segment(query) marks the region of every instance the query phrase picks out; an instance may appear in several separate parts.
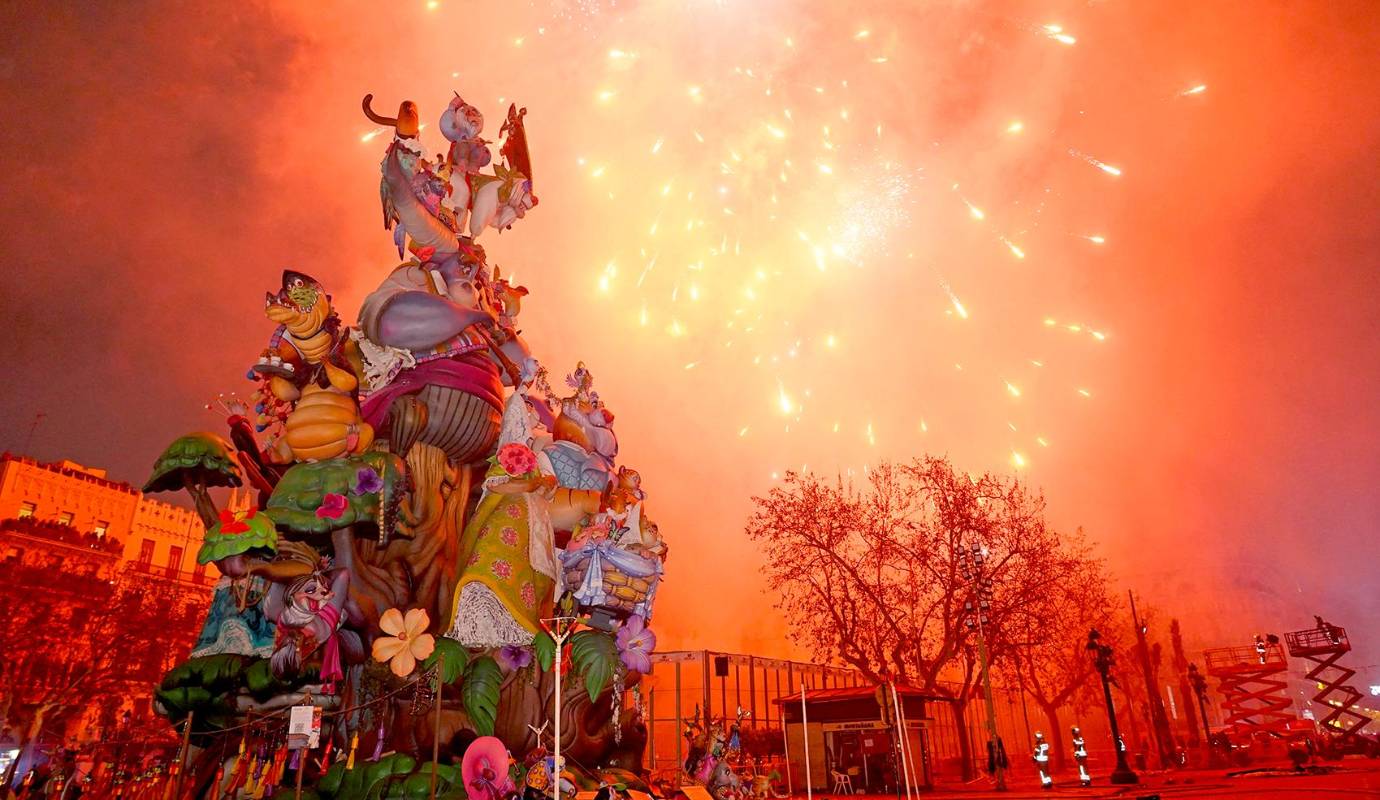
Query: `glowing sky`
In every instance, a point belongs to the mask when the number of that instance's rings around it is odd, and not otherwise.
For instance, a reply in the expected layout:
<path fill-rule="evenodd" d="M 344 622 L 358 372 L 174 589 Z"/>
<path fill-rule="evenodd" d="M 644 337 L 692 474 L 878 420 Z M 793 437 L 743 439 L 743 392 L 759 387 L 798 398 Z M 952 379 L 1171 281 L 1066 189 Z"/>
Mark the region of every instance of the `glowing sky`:
<path fill-rule="evenodd" d="M 215 4 L 201 10 L 148 4 L 0 12 L 4 269 L 0 276 L 3 447 L 24 450 L 34 414 L 47 413 L 28 449 L 41 458 L 75 457 L 137 483 L 167 439 L 219 421 L 200 407 L 217 392 L 248 389 L 241 376 L 272 330 L 258 299 L 288 265 L 326 282 L 347 318 L 397 259 L 381 226 L 375 186 L 384 140 L 358 111 L 365 91 L 386 111 L 404 97 L 419 102 L 431 150 L 442 146 L 434 121 L 455 89 L 485 113 L 492 139 L 508 101 L 526 105 L 539 207 L 512 231 L 483 237 L 491 258 L 532 290 L 519 319 L 538 356 L 558 377 L 583 358 L 617 421 L 625 462 L 638 468 L 672 555 L 656 622 L 663 646 L 786 652 L 741 530 L 749 499 L 787 468 L 858 474 L 877 459 L 945 452 L 966 469 L 1017 469 L 1046 490 L 1055 524 L 1088 529 L 1120 577 L 1202 644 L 1306 626 L 1321 612 L 1369 642 L 1359 664 L 1380 661 L 1380 578 L 1375 567 L 1380 294 L 1376 276 L 1380 119 L 1368 105 L 1380 90 L 1379 24 L 1363 2 L 1276 6 L 1245 2 L 548 2 L 479 4 L 421 0 L 385 5 Z"/>

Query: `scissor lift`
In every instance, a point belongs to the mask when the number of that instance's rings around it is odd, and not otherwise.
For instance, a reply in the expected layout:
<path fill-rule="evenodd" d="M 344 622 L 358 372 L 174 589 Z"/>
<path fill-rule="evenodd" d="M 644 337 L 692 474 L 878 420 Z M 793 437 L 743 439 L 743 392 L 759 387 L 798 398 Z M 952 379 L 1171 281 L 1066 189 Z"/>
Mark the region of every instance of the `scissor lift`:
<path fill-rule="evenodd" d="M 1225 726 L 1237 733 L 1265 732 L 1275 736 L 1289 737 L 1291 725 L 1298 718 L 1288 710 L 1291 704 L 1287 691 L 1287 659 L 1283 648 L 1277 640 L 1262 647 L 1253 646 L 1219 648 L 1205 651 L 1204 655 L 1208 674 L 1219 680 L 1219 689 L 1224 697 L 1223 709 L 1226 713 Z"/>
<path fill-rule="evenodd" d="M 1338 664 L 1339 659 L 1351 650 L 1345 629 L 1320 621 L 1319 627 L 1285 634 L 1285 639 L 1290 656 L 1307 660 L 1315 664 L 1305 677 L 1321 687 L 1313 697 L 1314 702 L 1328 709 L 1327 714 L 1317 721 L 1322 729 L 1336 736 L 1338 744 L 1358 735 L 1370 720 L 1354 708 L 1364 695 L 1348 683 L 1357 671 Z"/>

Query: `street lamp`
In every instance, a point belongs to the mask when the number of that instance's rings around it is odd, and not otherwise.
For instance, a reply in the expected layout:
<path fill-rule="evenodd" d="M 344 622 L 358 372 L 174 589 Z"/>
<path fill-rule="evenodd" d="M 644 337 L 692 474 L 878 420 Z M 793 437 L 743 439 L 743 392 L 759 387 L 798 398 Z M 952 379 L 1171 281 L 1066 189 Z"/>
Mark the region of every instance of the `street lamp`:
<path fill-rule="evenodd" d="M 1204 731 L 1204 740 L 1208 753 L 1208 763 L 1210 767 L 1218 765 L 1218 753 L 1212 742 L 1206 705 L 1207 683 L 1206 679 L 1198 669 L 1196 664 L 1189 663 L 1188 668 L 1188 680 L 1194 693 L 1197 698 Z"/>
<path fill-rule="evenodd" d="M 973 597 L 965 602 L 966 626 L 977 634 L 981 673 L 984 691 L 989 739 L 988 746 L 989 758 L 997 790 L 1006 792 L 1005 765 L 1005 751 L 998 734 L 993 693 L 990 676 L 988 653 L 985 638 L 985 625 L 990 621 L 988 615 L 991 604 L 993 581 L 982 573 L 986 558 L 985 548 L 976 541 L 965 549 L 960 547 L 960 565 L 962 577 L 971 585 Z"/>
<path fill-rule="evenodd" d="M 1111 681 L 1109 673 L 1114 661 L 1111 647 L 1101 642 L 1101 635 L 1096 629 L 1092 629 L 1089 634 L 1086 648 L 1092 655 L 1095 667 L 1101 679 L 1110 727 L 1115 744 L 1116 766 L 1110 777 L 1110 783 L 1118 785 L 1138 784 L 1138 777 L 1130 768 L 1126 760 L 1126 754 L 1121 745 L 1121 738 L 1110 687 Z"/>

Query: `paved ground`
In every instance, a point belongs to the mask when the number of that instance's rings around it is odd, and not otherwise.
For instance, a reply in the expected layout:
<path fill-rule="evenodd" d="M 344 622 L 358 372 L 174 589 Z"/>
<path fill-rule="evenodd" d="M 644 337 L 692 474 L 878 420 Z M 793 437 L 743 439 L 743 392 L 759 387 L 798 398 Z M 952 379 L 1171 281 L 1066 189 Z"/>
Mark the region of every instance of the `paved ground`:
<path fill-rule="evenodd" d="M 1007 792 L 995 792 L 988 781 L 957 787 L 941 787 L 931 793 L 923 793 L 912 800 L 975 800 L 979 798 L 999 798 L 1003 800 L 1033 800 L 1045 798 L 1115 798 L 1122 800 L 1159 797 L 1165 800 L 1192 800 L 1196 798 L 1261 798 L 1265 800 L 1319 800 L 1355 798 L 1380 798 L 1380 760 L 1363 760 L 1333 762 L 1322 766 L 1313 774 L 1296 774 L 1286 767 L 1257 771 L 1195 770 L 1143 775 L 1141 785 L 1127 787 L 1109 786 L 1103 778 L 1089 788 L 1079 788 L 1075 776 L 1058 776 L 1054 790 L 1042 791 L 1037 784 L 1022 780 L 1015 781 Z M 894 795 L 864 796 L 858 800 L 895 800 Z M 838 796 L 815 793 L 820 800 L 844 800 Z"/>

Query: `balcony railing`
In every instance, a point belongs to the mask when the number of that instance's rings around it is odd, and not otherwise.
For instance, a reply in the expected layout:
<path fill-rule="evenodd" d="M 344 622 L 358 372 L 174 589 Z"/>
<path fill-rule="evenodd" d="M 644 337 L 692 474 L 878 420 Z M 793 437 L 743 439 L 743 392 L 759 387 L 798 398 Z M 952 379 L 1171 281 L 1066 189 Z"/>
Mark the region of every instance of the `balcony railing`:
<path fill-rule="evenodd" d="M 168 566 L 136 561 L 127 566 L 127 571 L 138 576 L 175 582 L 209 589 L 215 585 L 217 577 L 207 572 L 182 571 Z"/>

